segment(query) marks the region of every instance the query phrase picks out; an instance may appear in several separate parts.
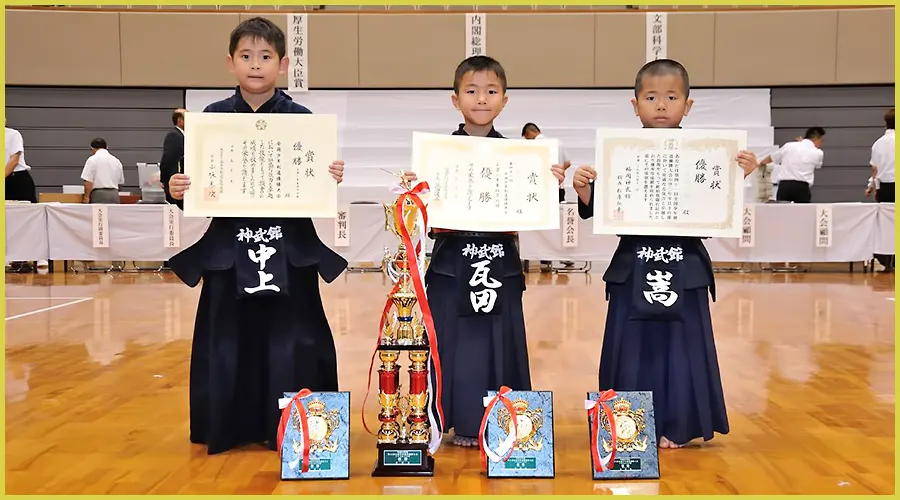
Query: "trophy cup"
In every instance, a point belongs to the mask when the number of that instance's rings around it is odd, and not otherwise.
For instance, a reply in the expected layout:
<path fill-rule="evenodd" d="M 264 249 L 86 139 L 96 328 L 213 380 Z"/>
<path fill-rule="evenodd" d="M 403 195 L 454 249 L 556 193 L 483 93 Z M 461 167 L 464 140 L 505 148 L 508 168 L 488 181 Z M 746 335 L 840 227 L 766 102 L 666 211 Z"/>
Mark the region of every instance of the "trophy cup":
<path fill-rule="evenodd" d="M 393 290 L 388 296 L 390 307 L 385 307 L 385 315 L 379 337 L 378 354 L 381 364 L 378 371 L 380 411 L 378 417 L 380 427 L 377 436 L 378 458 L 372 476 L 432 476 L 434 471 L 434 458 L 429 452 L 431 428 L 428 412 L 428 375 L 430 352 L 422 317 L 415 310 L 418 301 L 407 259 L 416 259 L 416 248 L 408 249 L 403 241 L 401 229 L 397 226 L 396 205 L 384 205 L 386 221 L 385 227 L 401 240 L 394 255 L 386 248 L 381 270 L 393 281 Z M 418 234 L 416 223 L 419 209 L 412 200 L 406 199 L 402 206 L 401 220 L 413 242 Z M 406 352 L 410 363 L 408 367 L 409 385 L 406 396 L 401 396 L 400 365 L 402 352 Z"/>

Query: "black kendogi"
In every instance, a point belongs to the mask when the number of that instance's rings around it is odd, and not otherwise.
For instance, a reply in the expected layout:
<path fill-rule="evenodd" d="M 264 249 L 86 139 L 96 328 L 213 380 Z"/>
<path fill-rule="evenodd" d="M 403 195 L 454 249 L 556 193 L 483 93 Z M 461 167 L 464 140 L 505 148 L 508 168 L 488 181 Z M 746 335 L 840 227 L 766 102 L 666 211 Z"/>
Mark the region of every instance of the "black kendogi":
<path fill-rule="evenodd" d="M 715 282 L 711 259 L 700 238 L 682 237 L 622 236 L 603 279 L 606 283 L 606 297 L 609 302 L 599 370 L 599 390 L 652 391 L 656 424 L 657 439 L 664 436 L 676 444 L 684 444 L 695 438 L 712 439 L 715 432 L 727 435 L 729 428 L 711 321 L 709 297 L 715 300 Z M 589 220 L 593 214 L 595 184 L 591 184 L 591 201 L 587 206 L 579 199 L 579 216 Z"/>
<path fill-rule="evenodd" d="M 442 403 L 444 415 L 444 433 L 453 427 L 457 436 L 476 438 L 484 411 L 483 399 L 489 390 L 496 390 L 505 385 L 514 390 L 531 390 L 531 386 L 522 301 L 525 281 L 514 233 L 452 231 L 436 229 L 432 233 L 435 240 L 431 261 L 425 276 L 428 299 L 432 311 L 442 369 Z M 493 127 L 487 137 L 504 138 Z M 452 135 L 468 135 L 462 125 Z"/>
<path fill-rule="evenodd" d="M 195 322 L 190 371 L 190 438 L 192 442 L 207 444 L 209 454 L 219 453 L 246 443 L 266 443 L 274 451 L 280 415 L 278 401 L 285 393 L 307 388 L 313 391 L 338 391 L 335 345 L 319 293 L 319 277 L 330 283 L 346 269 L 347 262 L 321 242 L 310 218 L 260 219 L 215 218 L 201 239 L 169 260 L 170 267 L 183 282 L 192 287 L 203 281 Z M 276 90 L 276 94 L 255 113 L 312 113 L 308 109 L 295 103 L 282 91 Z M 203 112 L 254 113 L 237 89 L 232 97 L 209 105 Z"/>

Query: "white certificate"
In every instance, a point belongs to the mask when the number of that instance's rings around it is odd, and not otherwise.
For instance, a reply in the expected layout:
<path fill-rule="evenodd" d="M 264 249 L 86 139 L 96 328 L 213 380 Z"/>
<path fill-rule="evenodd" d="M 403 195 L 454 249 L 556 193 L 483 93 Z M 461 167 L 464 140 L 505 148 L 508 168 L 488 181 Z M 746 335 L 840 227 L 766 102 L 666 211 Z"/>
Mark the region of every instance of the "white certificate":
<path fill-rule="evenodd" d="M 747 133 L 742 130 L 652 129 L 597 129 L 595 197 L 593 233 L 598 234 L 740 238 L 741 234 L 741 216 L 743 205 L 743 171 L 735 160 L 739 151 L 746 149 Z"/>
<path fill-rule="evenodd" d="M 519 140 L 447 135 L 413 132 L 412 168 L 419 180 L 428 182 L 430 189 L 428 208 L 429 226 L 437 228 L 490 232 L 559 229 L 559 185 L 550 168 L 558 161 L 558 145 L 556 140 Z"/>
<path fill-rule="evenodd" d="M 334 115 L 304 114 L 186 113 L 185 118 L 185 171 L 191 178 L 191 186 L 184 196 L 184 216 L 191 217 L 302 217 L 334 218 L 337 212 L 337 184 L 328 171 L 330 164 L 337 159 L 337 121 Z"/>

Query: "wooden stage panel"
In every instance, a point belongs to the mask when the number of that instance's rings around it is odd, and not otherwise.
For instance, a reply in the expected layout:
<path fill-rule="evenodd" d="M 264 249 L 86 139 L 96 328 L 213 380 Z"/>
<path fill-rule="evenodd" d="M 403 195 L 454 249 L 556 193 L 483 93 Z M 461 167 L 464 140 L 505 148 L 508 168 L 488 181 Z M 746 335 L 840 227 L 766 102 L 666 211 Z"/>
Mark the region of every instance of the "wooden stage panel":
<path fill-rule="evenodd" d="M 362 429 L 360 409 L 366 387 L 365 376 L 388 283 L 378 274 L 348 274 L 321 289 L 335 337 L 342 389 L 353 392 L 351 481 L 280 482 L 276 453 L 254 446 L 215 456 L 188 441 L 188 370 L 193 321 L 199 289 L 188 289 L 169 274 L 7 275 L 6 442 L 7 493 L 172 494 L 198 493 L 313 494 L 717 494 L 894 493 L 894 300 L 894 276 L 832 273 L 784 275 L 717 275 L 719 296 L 712 313 L 732 433 L 683 450 L 660 450 L 661 481 L 591 481 L 586 417 L 581 405 L 586 391 L 597 389 L 597 366 L 605 319 L 604 285 L 598 272 L 592 275 L 529 275 L 525 302 L 534 388 L 555 391 L 558 475 L 555 480 L 486 480 L 479 470 L 478 451 L 446 445 L 438 452 L 436 477 L 424 479 L 370 478 L 376 440 Z M 369 400 L 366 417 L 375 423 L 376 404 Z"/>

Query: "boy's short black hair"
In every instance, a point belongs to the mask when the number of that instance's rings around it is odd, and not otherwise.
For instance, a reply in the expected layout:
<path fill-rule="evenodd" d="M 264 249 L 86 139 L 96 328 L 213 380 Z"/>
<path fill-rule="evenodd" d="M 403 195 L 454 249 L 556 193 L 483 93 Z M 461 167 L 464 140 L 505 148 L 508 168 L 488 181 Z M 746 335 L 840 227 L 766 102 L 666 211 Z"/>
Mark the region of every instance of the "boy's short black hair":
<path fill-rule="evenodd" d="M 107 142 L 102 138 L 96 138 L 91 141 L 91 148 L 96 149 L 107 149 Z"/>
<path fill-rule="evenodd" d="M 539 128 L 536 124 L 529 122 L 524 125 L 522 131 L 521 135 L 524 136 L 529 131 L 533 131 L 539 134 L 541 133 L 540 129 Z"/>
<path fill-rule="evenodd" d="M 173 124 L 177 126 L 178 120 L 183 119 L 184 117 L 184 113 L 182 109 L 178 109 L 173 112 L 172 116 L 172 120 Z"/>
<path fill-rule="evenodd" d="M 821 127 L 809 127 L 805 133 L 804 138 L 807 139 L 815 139 L 823 137 L 826 135 L 825 129 Z"/>
<path fill-rule="evenodd" d="M 285 33 L 276 25 L 271 21 L 262 17 L 255 17 L 241 22 L 232 32 L 230 36 L 229 53 L 233 57 L 241 40 L 246 37 L 251 37 L 251 39 L 260 39 L 273 46 L 278 54 L 279 60 L 285 57 L 286 51 Z"/>
<path fill-rule="evenodd" d="M 895 110 L 896 109 L 892 108 L 886 112 L 884 116 L 885 127 L 890 130 L 895 129 Z"/>
<path fill-rule="evenodd" d="M 469 72 L 475 72 L 490 71 L 496 74 L 501 83 L 503 93 L 507 91 L 507 80 L 505 71 L 501 64 L 496 60 L 487 56 L 472 56 L 462 61 L 457 67 L 454 78 L 454 93 L 459 94 L 459 88 L 462 78 Z"/>
<path fill-rule="evenodd" d="M 642 88 L 643 78 L 647 76 L 651 77 L 672 75 L 673 74 L 680 76 L 683 82 L 685 97 L 689 97 L 690 93 L 690 85 L 688 72 L 682 64 L 674 60 L 668 59 L 658 59 L 647 63 L 638 71 L 635 80 L 634 94 L 637 98 Z"/>

